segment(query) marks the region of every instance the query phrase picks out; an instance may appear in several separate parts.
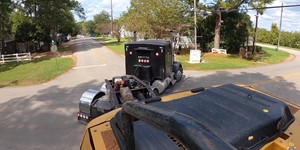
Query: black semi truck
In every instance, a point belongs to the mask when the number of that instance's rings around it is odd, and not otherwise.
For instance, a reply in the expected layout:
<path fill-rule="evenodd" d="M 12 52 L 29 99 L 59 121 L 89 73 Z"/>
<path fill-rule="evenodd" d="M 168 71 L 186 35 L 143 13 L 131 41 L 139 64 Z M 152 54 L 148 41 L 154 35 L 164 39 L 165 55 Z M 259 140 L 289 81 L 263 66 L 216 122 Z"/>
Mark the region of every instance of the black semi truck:
<path fill-rule="evenodd" d="M 157 96 L 164 92 L 167 87 L 171 84 L 174 84 L 182 79 L 183 72 L 182 63 L 174 61 L 174 53 L 172 48 L 172 44 L 170 41 L 160 40 L 147 40 L 145 41 L 132 42 L 125 44 L 125 58 L 126 76 L 114 77 L 110 80 L 105 80 L 99 91 L 90 89 L 84 92 L 79 103 L 79 111 L 77 116 L 79 121 L 87 122 L 103 114 L 120 107 L 127 101 L 141 101 L 145 103 L 148 101 L 157 101 Z"/>

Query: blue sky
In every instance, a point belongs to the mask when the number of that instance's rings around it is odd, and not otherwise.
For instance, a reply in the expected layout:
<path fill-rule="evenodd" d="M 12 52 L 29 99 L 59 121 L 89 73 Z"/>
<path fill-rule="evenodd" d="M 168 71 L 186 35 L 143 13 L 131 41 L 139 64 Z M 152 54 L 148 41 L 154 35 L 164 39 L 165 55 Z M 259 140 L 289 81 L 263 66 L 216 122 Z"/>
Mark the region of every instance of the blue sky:
<path fill-rule="evenodd" d="M 82 5 L 84 7 L 87 19 L 88 20 L 92 20 L 94 15 L 101 12 L 103 10 L 110 12 L 111 2 L 111 0 L 78 0 Z M 300 20 L 298 19 L 300 14 L 300 7 L 296 7 L 292 8 L 284 8 L 283 13 L 283 17 L 282 30 L 287 31 L 295 31 L 300 32 Z M 271 24 L 276 22 L 279 27 L 281 9 L 279 8 L 275 8 L 277 9 L 269 9 L 264 12 L 264 14 L 259 16 L 259 25 L 258 23 L 259 28 L 264 28 L 270 30 Z M 113 4 L 113 10 L 114 10 L 113 14 L 114 18 L 118 18 L 130 5 L 130 0 L 112 0 Z M 285 5 L 289 5 L 300 4 L 300 0 L 275 0 L 272 4 L 267 6 L 279 6 L 283 3 Z M 248 13 L 250 16 L 253 23 L 254 25 L 255 21 L 255 16 L 256 12 L 254 11 L 249 11 Z M 200 2 L 202 1 L 204 0 L 200 0 Z M 210 0 L 205 0 L 208 1 Z"/>

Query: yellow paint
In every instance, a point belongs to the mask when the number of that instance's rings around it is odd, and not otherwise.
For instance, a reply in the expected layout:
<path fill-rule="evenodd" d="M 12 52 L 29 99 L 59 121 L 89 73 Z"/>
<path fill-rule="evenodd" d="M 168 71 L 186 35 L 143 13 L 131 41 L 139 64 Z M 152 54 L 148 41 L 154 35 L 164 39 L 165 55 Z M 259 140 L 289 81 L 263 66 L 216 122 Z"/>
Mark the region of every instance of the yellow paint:
<path fill-rule="evenodd" d="M 105 64 L 105 61 L 103 57 L 96 51 L 94 51 L 94 52 L 100 61 L 101 62 Z"/>
<path fill-rule="evenodd" d="M 90 150 L 92 149 L 90 143 L 90 136 L 92 137 L 93 141 L 97 141 L 97 147 L 103 147 L 99 149 L 106 149 L 103 141 L 102 136 L 98 135 L 98 137 L 96 133 L 92 133 L 96 130 L 95 129 L 99 131 L 104 131 L 110 129 L 111 131 L 111 127 L 106 125 L 105 123 L 107 123 L 114 117 L 117 112 L 121 110 L 121 108 L 118 108 L 101 116 L 94 119 L 89 123 L 88 124 L 85 129 L 83 139 L 81 140 L 81 144 L 80 149 L 83 150 Z"/>
<path fill-rule="evenodd" d="M 248 141 L 250 141 L 254 139 L 254 137 L 253 136 L 249 136 L 248 139 Z"/>
<path fill-rule="evenodd" d="M 104 58 L 96 51 L 93 51 L 96 55 L 100 61 L 101 62 L 105 64 L 106 63 Z M 91 49 L 93 48 L 89 45 L 91 44 L 88 44 L 89 48 Z"/>
<path fill-rule="evenodd" d="M 267 109 L 263 109 L 264 112 L 267 113 L 270 111 Z"/>
<path fill-rule="evenodd" d="M 190 96 L 196 94 L 191 92 L 191 91 L 184 91 L 186 92 L 182 92 L 169 95 L 165 96 L 164 95 L 161 99 L 161 102 L 166 102 L 182 98 Z"/>

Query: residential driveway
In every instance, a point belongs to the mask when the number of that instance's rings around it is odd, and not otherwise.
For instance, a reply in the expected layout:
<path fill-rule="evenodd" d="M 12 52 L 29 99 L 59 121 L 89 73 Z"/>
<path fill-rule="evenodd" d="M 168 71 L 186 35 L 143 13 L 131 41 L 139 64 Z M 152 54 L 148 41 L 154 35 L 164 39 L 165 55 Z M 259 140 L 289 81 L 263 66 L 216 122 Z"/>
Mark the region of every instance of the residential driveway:
<path fill-rule="evenodd" d="M 125 74 L 124 65 L 124 59 L 120 56 L 112 52 L 91 39 L 80 39 L 75 41 L 76 49 L 77 64 L 75 68 L 54 80 L 41 85 L 21 87 L 0 88 L 0 116 L 1 120 L 0 125 L 0 141 L 1 149 L 6 150 L 70 150 L 78 150 L 82 134 L 84 129 L 84 125 L 78 123 L 76 114 L 78 110 L 78 103 L 82 93 L 88 88 L 99 89 L 100 85 L 104 80 L 113 76 Z"/>
<path fill-rule="evenodd" d="M 100 85 L 105 79 L 124 74 L 125 70 L 124 58 L 114 53 L 91 39 L 79 39 L 75 41 L 77 62 L 76 67 L 65 74 L 52 81 L 39 85 L 22 87 L 0 88 L 0 115 L 1 119 L 0 126 L 0 141 L 1 149 L 24 150 L 39 150 L 43 149 L 48 150 L 78 150 L 82 134 L 84 129 L 84 125 L 79 124 L 76 119 L 76 114 L 78 110 L 78 103 L 82 93 L 88 88 L 99 89 Z M 229 83 L 238 84 L 248 84 L 278 97 L 286 99 L 295 103 L 300 104 L 299 96 L 300 82 L 300 53 L 295 51 L 291 51 L 295 56 L 295 60 L 276 65 L 238 70 L 216 71 L 205 72 L 199 71 L 184 71 L 186 77 L 171 89 L 174 91 L 178 91 L 202 86 L 207 87 Z"/>

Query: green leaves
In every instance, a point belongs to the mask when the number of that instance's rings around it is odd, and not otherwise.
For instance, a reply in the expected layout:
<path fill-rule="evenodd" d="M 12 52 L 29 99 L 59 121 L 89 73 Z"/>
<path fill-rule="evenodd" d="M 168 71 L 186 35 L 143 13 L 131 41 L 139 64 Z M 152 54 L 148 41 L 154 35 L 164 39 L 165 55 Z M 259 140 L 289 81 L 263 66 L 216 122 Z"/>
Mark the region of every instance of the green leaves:
<path fill-rule="evenodd" d="M 182 25 L 188 22 L 189 19 L 186 18 L 186 15 L 189 11 L 187 3 L 181 1 L 175 0 L 157 0 L 153 1 L 143 0 L 131 0 L 131 6 L 128 11 L 124 13 L 124 14 L 121 18 L 122 23 L 128 31 L 136 31 L 142 34 L 146 37 L 151 38 L 161 38 L 166 36 L 170 30 L 179 30 Z"/>
<path fill-rule="evenodd" d="M 13 8 L 14 6 L 12 1 L 10 0 L 1 0 L 0 5 L 0 40 L 4 40 L 5 37 L 9 34 L 10 34 L 11 28 L 10 15 L 13 10 Z"/>

